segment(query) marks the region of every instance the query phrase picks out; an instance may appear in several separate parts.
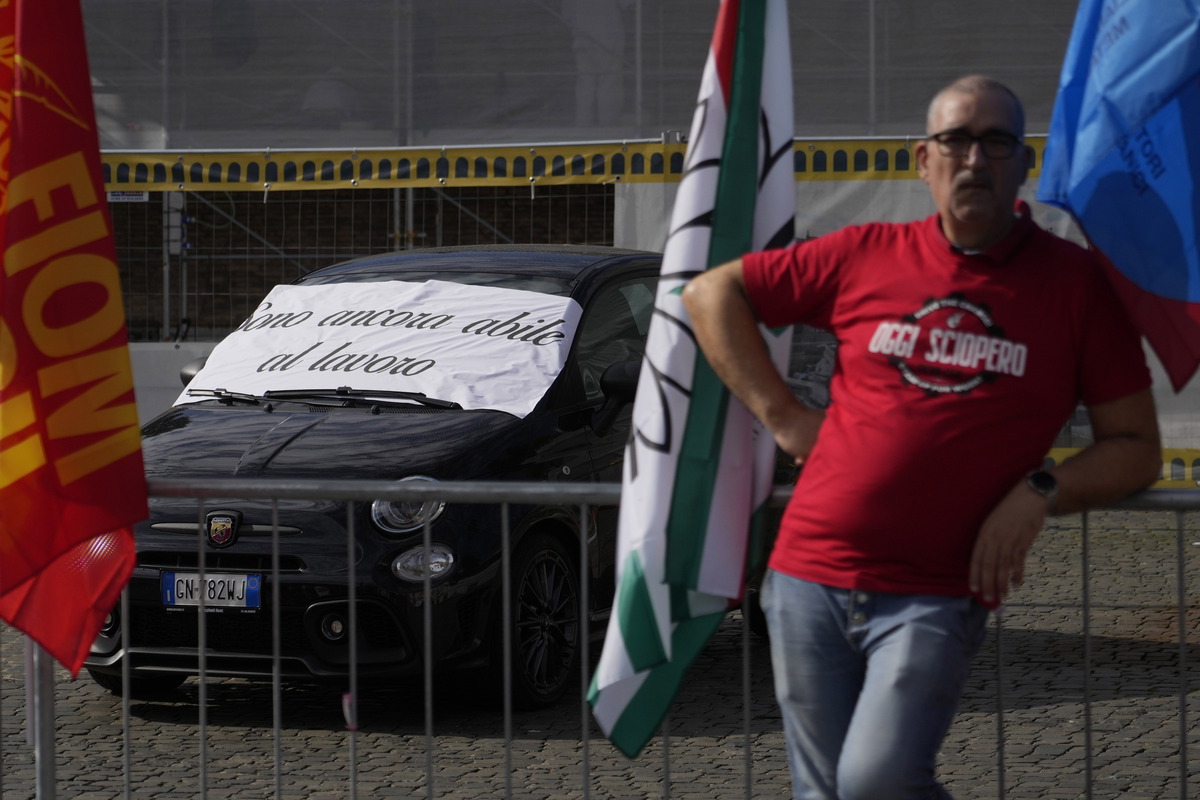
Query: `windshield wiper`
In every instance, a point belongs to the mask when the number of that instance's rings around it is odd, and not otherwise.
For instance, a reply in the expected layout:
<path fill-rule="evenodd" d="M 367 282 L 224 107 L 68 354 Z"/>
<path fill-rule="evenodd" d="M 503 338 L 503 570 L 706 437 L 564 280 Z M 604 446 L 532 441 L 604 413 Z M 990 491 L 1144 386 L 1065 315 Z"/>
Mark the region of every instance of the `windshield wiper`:
<path fill-rule="evenodd" d="M 372 398 L 409 400 L 425 406 L 447 409 L 462 409 L 461 405 L 456 402 L 427 397 L 424 393 L 394 390 L 356 389 L 346 386 L 335 389 L 308 389 L 270 390 L 263 392 L 264 399 L 319 400 L 351 400 L 355 401 Z"/>
<path fill-rule="evenodd" d="M 205 397 L 213 398 L 226 405 L 231 405 L 235 402 L 258 405 L 261 399 L 253 395 L 243 393 L 233 392 L 223 389 L 188 389 L 184 391 L 188 396 Z"/>

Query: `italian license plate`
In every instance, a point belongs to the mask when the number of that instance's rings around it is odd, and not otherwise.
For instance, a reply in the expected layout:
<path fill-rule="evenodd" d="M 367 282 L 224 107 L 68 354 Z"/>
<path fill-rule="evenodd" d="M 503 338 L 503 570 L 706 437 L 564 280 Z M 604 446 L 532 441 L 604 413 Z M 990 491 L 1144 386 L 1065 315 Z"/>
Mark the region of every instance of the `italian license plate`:
<path fill-rule="evenodd" d="M 205 574 L 202 582 L 198 573 L 162 572 L 161 577 L 162 604 L 169 606 L 200 606 L 202 597 L 205 607 L 259 608 L 260 604 L 261 574 Z"/>

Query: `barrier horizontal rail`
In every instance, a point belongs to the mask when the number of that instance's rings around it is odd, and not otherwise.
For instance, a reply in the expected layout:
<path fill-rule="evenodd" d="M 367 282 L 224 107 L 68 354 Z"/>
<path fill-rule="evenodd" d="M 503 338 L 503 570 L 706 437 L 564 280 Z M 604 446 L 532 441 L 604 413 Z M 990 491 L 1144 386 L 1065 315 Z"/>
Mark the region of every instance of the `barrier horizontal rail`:
<path fill-rule="evenodd" d="M 487 481 L 407 482 L 309 479 L 304 480 L 252 479 L 149 479 L 148 494 L 158 497 L 224 498 L 302 500 L 315 497 L 344 501 L 369 501 L 378 499 L 394 501 L 427 500 L 473 503 L 542 503 L 558 505 L 615 505 L 619 503 L 621 486 L 616 483 L 515 482 Z"/>
<path fill-rule="evenodd" d="M 150 496 L 169 497 L 272 499 L 309 499 L 316 495 L 333 500 L 371 500 L 380 499 L 396 501 L 440 499 L 450 502 L 481 503 L 524 502 L 563 505 L 618 505 L 622 487 L 616 483 L 584 482 L 512 482 L 494 481 L 462 482 L 450 481 L 437 483 L 340 480 L 219 479 L 202 480 L 176 479 L 149 479 L 148 488 Z M 1200 490 L 1178 489 L 1145 490 L 1108 507 L 1114 510 L 1147 511 L 1200 511 Z M 769 499 L 769 505 L 779 507 L 785 506 L 792 491 L 792 486 L 775 486 Z"/>
<path fill-rule="evenodd" d="M 1200 510 L 1200 490 L 1182 489 L 1156 489 L 1141 492 L 1109 506 L 1106 510 L 1153 511 L 1168 511 L 1187 512 Z"/>

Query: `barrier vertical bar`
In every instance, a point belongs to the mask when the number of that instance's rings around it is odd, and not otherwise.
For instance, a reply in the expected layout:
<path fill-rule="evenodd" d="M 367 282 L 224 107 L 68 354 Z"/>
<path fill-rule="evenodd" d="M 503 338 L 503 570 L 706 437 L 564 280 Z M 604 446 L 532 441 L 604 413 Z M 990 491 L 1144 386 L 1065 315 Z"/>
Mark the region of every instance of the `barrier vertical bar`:
<path fill-rule="evenodd" d="M 743 587 L 742 610 L 742 670 L 743 690 L 742 694 L 744 737 L 744 784 L 746 800 L 752 800 L 752 739 L 751 722 L 752 718 L 750 681 L 751 677 L 751 656 L 750 641 L 751 637 L 750 614 L 750 597 L 748 591 Z"/>
<path fill-rule="evenodd" d="M 580 735 L 581 751 L 583 800 L 590 800 L 590 735 L 588 695 L 589 681 L 591 622 L 590 617 L 590 585 L 589 542 L 590 538 L 589 507 L 583 502 L 580 506 L 579 527 L 581 533 L 579 562 L 580 574 L 580 632 L 580 680 L 581 696 L 580 700 L 581 728 Z"/>
<path fill-rule="evenodd" d="M 997 797 L 1001 800 L 1005 797 L 1005 744 L 1003 680 L 1004 676 L 1003 665 L 1003 607 L 999 606 L 994 613 L 995 624 L 996 678 L 995 682 L 997 735 L 997 782 L 998 792 Z"/>
<path fill-rule="evenodd" d="M 208 743 L 207 724 L 207 662 L 206 609 L 204 588 L 205 584 L 205 503 L 202 497 L 197 504 L 197 556 L 198 580 L 200 588 L 199 604 L 197 608 L 197 644 L 199 689 L 198 700 L 199 754 L 200 762 L 199 766 L 200 796 L 201 800 L 207 797 L 207 747 Z"/>
<path fill-rule="evenodd" d="M 671 777 L 670 768 L 670 736 L 669 732 L 670 718 L 670 713 L 669 709 L 664 718 L 662 725 L 663 759 L 663 796 L 664 800 L 669 800 L 670 796 Z"/>
<path fill-rule="evenodd" d="M 1089 539 L 1089 514 L 1084 512 L 1081 519 L 1082 537 L 1081 555 L 1082 559 L 1082 610 L 1084 657 L 1083 684 L 1084 705 L 1085 773 L 1086 797 L 1091 800 L 1093 768 L 1092 742 L 1091 684 L 1092 653 L 1090 627 L 1090 562 Z"/>
<path fill-rule="evenodd" d="M 433 726 L 433 667 L 432 642 L 431 575 L 428 565 L 431 557 L 432 544 L 431 522 L 427 514 L 423 526 L 423 545 L 426 563 L 426 568 L 423 572 L 423 600 L 422 604 L 424 688 L 426 798 L 430 800 L 434 799 Z"/>
<path fill-rule="evenodd" d="M 501 560 L 502 582 L 501 619 L 503 666 L 503 701 L 505 752 L 505 798 L 512 798 L 512 754 L 511 750 L 512 736 L 512 672 L 513 624 L 511 558 L 511 533 L 509 525 L 509 504 L 504 502 L 501 506 Z"/>
<path fill-rule="evenodd" d="M 130 694 L 131 686 L 130 617 L 129 589 L 127 584 L 121 593 L 119 602 L 120 616 L 119 620 L 122 657 L 122 693 L 121 702 L 122 712 L 123 760 L 124 782 L 123 791 L 125 800 L 132 800 L 132 751 L 131 706 Z"/>
<path fill-rule="evenodd" d="M 0 692 L 0 800 L 3 800 L 3 780 L 4 770 L 3 747 L 3 711 L 2 692 Z M 3 686 L 3 679 L 2 670 L 0 670 L 0 690 Z M 2 644 L 0 644 L 0 664 L 2 664 Z M 3 633 L 3 629 L 0 629 L 0 643 L 2 643 Z"/>
<path fill-rule="evenodd" d="M 281 598 L 279 558 L 279 502 L 277 498 L 272 500 L 271 513 L 271 579 L 272 631 L 272 707 L 274 775 L 274 789 L 276 800 L 282 800 L 282 750 L 281 746 L 282 728 L 281 653 L 281 615 L 280 602 Z"/>
<path fill-rule="evenodd" d="M 1187 784 L 1188 772 L 1187 729 L 1187 697 L 1188 691 L 1187 668 L 1186 579 L 1184 533 L 1184 512 L 1176 510 L 1177 538 L 1177 615 L 1180 683 L 1179 690 L 1179 703 L 1180 797 L 1186 800 L 1188 795 Z"/>
<path fill-rule="evenodd" d="M 31 639 L 27 639 L 32 649 L 32 668 L 27 679 L 32 680 L 34 685 L 32 714 L 27 713 L 34 726 L 36 770 L 36 796 L 38 800 L 55 800 L 55 736 L 54 713 L 53 660 L 45 650 Z"/>
<path fill-rule="evenodd" d="M 345 705 L 349 735 L 349 766 L 350 800 L 357 800 L 357 751 L 358 705 L 357 642 L 358 633 L 356 577 L 355 514 L 355 501 L 349 500 L 346 507 L 347 521 L 347 553 L 349 652 L 349 696 Z"/>

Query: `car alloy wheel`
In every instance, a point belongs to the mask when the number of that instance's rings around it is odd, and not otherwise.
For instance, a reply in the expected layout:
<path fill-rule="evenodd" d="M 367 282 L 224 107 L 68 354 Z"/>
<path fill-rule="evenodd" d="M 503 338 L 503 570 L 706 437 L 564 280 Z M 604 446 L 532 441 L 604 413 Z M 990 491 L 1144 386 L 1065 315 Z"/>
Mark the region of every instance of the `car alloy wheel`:
<path fill-rule="evenodd" d="M 581 631 L 579 578 L 568 552 L 556 539 L 543 534 L 533 534 L 520 545 L 513 557 L 513 699 L 520 707 L 542 707 L 553 703 L 561 697 L 573 675 L 577 674 Z"/>

